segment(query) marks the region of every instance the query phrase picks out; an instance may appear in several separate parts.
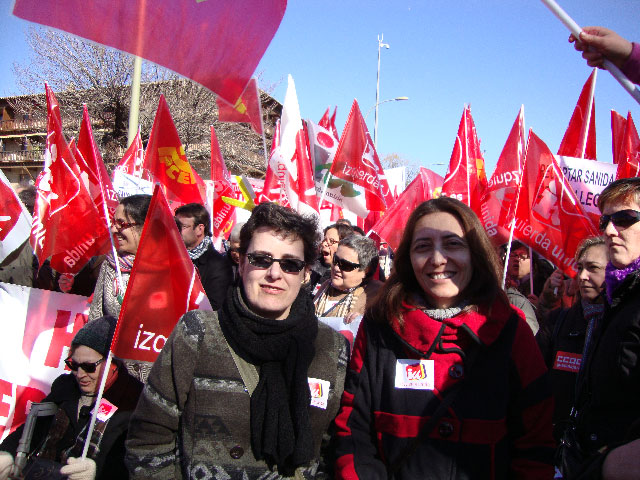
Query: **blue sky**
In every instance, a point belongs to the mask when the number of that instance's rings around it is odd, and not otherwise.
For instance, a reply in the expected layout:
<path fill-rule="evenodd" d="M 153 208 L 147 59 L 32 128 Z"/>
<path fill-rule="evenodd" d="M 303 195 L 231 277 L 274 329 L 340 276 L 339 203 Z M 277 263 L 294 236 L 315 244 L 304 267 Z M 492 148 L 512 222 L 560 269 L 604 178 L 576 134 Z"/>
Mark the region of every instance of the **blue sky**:
<path fill-rule="evenodd" d="M 283 21 L 257 70 L 264 86 L 275 85 L 273 94 L 280 102 L 284 99 L 287 74 L 292 74 L 296 85 L 302 116 L 317 122 L 328 105 L 338 105 L 337 128 L 341 131 L 355 97 L 364 114 L 375 104 L 377 53 L 377 36 L 382 33 L 390 48 L 382 51 L 380 89 L 380 100 L 403 96 L 409 97 L 409 101 L 388 103 L 379 107 L 378 148 L 380 156 L 395 152 L 414 164 L 427 166 L 444 175 L 448 163 L 464 104 L 470 104 L 487 165 L 487 173 L 492 171 L 520 106 L 524 104 L 527 129 L 531 128 L 556 152 L 583 85 L 591 70 L 567 41 L 569 31 L 537 0 L 364 1 L 353 0 L 313 2 L 308 0 L 290 0 Z M 640 39 L 637 28 L 640 12 L 640 2 L 633 0 L 560 0 L 560 5 L 581 25 L 604 25 L 631 39 Z M 640 107 L 606 71 L 599 71 L 596 92 L 596 120 L 598 160 L 611 162 L 610 109 L 625 115 L 628 110 L 640 122 Z M 16 94 L 10 66 L 13 61 L 27 54 L 23 31 L 28 23 L 10 15 L 10 6 L 6 6 L 0 15 L 4 46 L 0 51 L 0 95 Z M 372 133 L 373 112 L 366 120 Z"/>

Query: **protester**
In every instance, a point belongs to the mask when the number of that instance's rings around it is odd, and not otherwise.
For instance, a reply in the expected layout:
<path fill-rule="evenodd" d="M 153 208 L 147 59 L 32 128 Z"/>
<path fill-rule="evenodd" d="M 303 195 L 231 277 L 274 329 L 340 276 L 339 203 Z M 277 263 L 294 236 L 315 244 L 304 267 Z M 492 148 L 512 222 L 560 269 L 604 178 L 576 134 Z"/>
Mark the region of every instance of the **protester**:
<path fill-rule="evenodd" d="M 605 289 L 607 304 L 602 321 L 597 322 L 591 341 L 586 346 L 583 370 L 578 387 L 574 418 L 575 430 L 570 430 L 564 434 L 568 435 L 573 431 L 576 441 L 569 448 L 575 461 L 567 469 L 569 478 L 576 470 L 593 472 L 598 475 L 608 449 L 640 437 L 640 429 L 629 430 L 640 418 L 640 342 L 640 233 L 640 177 L 616 180 L 603 190 L 598 201 L 598 206 L 602 214 L 600 224 L 609 253 L 609 260 L 605 273 Z"/>
<path fill-rule="evenodd" d="M 314 217 L 303 217 L 289 209 L 272 203 L 260 203 L 240 232 L 240 284 L 229 290 L 222 308 L 217 312 L 190 311 L 181 318 L 157 359 L 131 423 L 127 445 L 127 464 L 134 478 L 231 478 L 238 479 L 277 478 L 281 475 L 311 478 L 326 470 L 321 464 L 321 442 L 339 407 L 348 354 L 346 338 L 316 320 L 310 295 L 301 288 L 307 266 L 317 254 L 317 226 Z"/>
<path fill-rule="evenodd" d="M 508 287 L 505 291 L 510 304 L 521 310 L 524 314 L 526 323 L 531 329 L 533 334 L 536 335 L 539 330 L 539 323 L 537 319 L 536 310 L 527 297 L 514 287 Z"/>
<path fill-rule="evenodd" d="M 227 257 L 229 261 L 232 266 L 234 283 L 238 278 L 238 269 L 240 258 L 239 247 L 240 249 L 240 234 L 241 230 L 245 223 L 246 222 L 240 222 L 233 227 L 229 236 L 229 248 L 227 252 Z"/>
<path fill-rule="evenodd" d="M 546 280 L 554 268 L 550 264 L 538 256 L 537 252 L 530 252 L 530 248 L 518 241 L 512 242 L 507 273 L 507 287 L 513 287 L 517 289 L 530 300 L 534 307 L 537 307 L 538 299 Z M 531 288 L 531 283 L 533 283 L 533 291 Z"/>
<path fill-rule="evenodd" d="M 344 317 L 346 323 L 351 323 L 357 316 L 362 315 L 382 283 L 372 278 L 378 266 L 378 257 L 375 242 L 369 238 L 353 234 L 341 240 L 334 255 L 331 270 L 331 279 L 323 283 L 314 298 L 316 316 L 322 317 Z"/>
<path fill-rule="evenodd" d="M 324 229 L 324 237 L 320 245 L 319 254 L 318 258 L 311 266 L 309 279 L 307 283 L 307 288 L 311 293 L 315 294 L 314 289 L 329 279 L 333 256 L 336 252 L 339 241 L 354 233 L 353 227 L 345 222 L 341 222 L 330 225 Z"/>
<path fill-rule="evenodd" d="M 470 208 L 453 198 L 441 197 L 420 204 L 409 218 L 395 257 L 394 270 L 361 324 L 347 375 L 340 413 L 337 418 L 337 478 L 362 479 L 529 478 L 553 478 L 552 401 L 543 361 L 533 336 L 522 316 L 512 309 L 500 286 L 498 257 L 480 222 Z"/>
<path fill-rule="evenodd" d="M 211 237 L 211 223 L 210 216 L 205 207 L 198 203 L 190 203 L 181 206 L 175 210 L 175 219 L 190 258 L 197 269 L 205 292 L 213 309 L 217 310 L 221 307 L 227 291 L 233 280 L 233 274 L 232 267 L 225 257 L 214 249 Z"/>
<path fill-rule="evenodd" d="M 608 262 L 608 251 L 603 237 L 586 238 L 579 246 L 576 252 L 576 268 L 578 272 L 579 300 L 570 308 L 560 308 L 552 311 L 536 336 L 537 341 L 550 374 L 555 401 L 553 421 L 555 439 L 559 441 L 568 421 L 571 408 L 574 402 L 575 386 L 583 354 L 586 333 L 589 322 L 600 320 L 604 313 L 604 294 L 605 269 Z M 556 274 L 556 278 L 562 279 L 562 274 Z"/>
<path fill-rule="evenodd" d="M 569 42 L 573 42 L 576 50 L 583 52 L 582 57 L 587 60 L 589 66 L 602 68 L 605 58 L 609 60 L 619 68 L 633 83 L 640 83 L 640 45 L 634 42 L 630 42 L 613 31 L 603 27 L 593 26 L 584 27 L 578 39 L 572 34 L 569 37 Z"/>
<path fill-rule="evenodd" d="M 59 472 L 72 480 L 110 479 L 127 479 L 128 475 L 124 462 L 124 446 L 129 420 L 142 390 L 142 384 L 129 375 L 118 360 L 114 360 L 108 370 L 103 399 L 118 407 L 110 418 L 97 419 L 91 445 L 86 459 L 81 459 L 89 422 L 117 320 L 113 317 L 105 316 L 88 323 L 78 331 L 71 343 L 70 356 L 64 361 L 72 372 L 60 375 L 52 384 L 50 394 L 42 401 L 55 403 L 59 408 L 55 416 L 38 418 L 30 446 L 31 462 L 51 460 L 66 465 Z M 0 457 L 0 479 L 6 479 L 13 461 L 24 427 L 20 427 L 8 436 L 0 446 L 3 451 Z"/>

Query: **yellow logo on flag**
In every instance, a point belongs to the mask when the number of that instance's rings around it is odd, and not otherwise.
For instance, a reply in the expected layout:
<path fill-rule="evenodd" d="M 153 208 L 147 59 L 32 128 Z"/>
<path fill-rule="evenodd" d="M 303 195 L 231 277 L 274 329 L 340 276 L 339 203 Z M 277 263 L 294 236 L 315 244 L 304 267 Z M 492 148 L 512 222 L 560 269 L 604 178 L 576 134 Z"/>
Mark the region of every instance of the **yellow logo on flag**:
<path fill-rule="evenodd" d="M 484 166 L 484 162 L 482 158 L 478 158 L 480 159 L 476 159 L 476 163 L 477 177 L 480 181 L 486 181 L 486 175 Z"/>
<path fill-rule="evenodd" d="M 181 144 L 179 153 L 175 147 L 158 147 L 158 153 L 161 163 L 167 164 L 166 174 L 169 178 L 183 184 L 195 184 L 195 180 L 192 171 L 191 167 L 185 155 L 184 147 Z"/>
<path fill-rule="evenodd" d="M 247 111 L 247 109 L 244 103 L 243 102 L 241 96 L 237 101 L 234 107 L 240 114 L 245 115 Z"/>

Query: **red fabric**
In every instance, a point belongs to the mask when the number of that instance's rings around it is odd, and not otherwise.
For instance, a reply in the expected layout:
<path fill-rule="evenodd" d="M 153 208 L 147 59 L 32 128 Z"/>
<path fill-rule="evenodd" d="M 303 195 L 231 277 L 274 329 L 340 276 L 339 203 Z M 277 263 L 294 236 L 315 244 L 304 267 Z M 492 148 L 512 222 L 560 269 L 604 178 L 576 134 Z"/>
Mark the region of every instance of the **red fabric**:
<path fill-rule="evenodd" d="M 265 179 L 262 191 L 257 196 L 255 202 L 256 204 L 264 202 L 279 202 L 281 194 L 281 190 L 278 177 L 278 173 L 275 162 L 271 160 L 276 153 L 276 151 L 280 143 L 280 119 L 278 119 L 275 126 L 271 149 L 268 163 L 265 175 Z"/>
<path fill-rule="evenodd" d="M 5 183 L 1 178 L 0 180 L 0 212 L 2 212 L 0 215 L 0 241 L 4 241 L 7 236 L 17 223 L 22 213 L 22 207 L 18 198 L 11 187 Z"/>
<path fill-rule="evenodd" d="M 82 174 L 75 157 L 66 142 L 63 133 L 59 105 L 51 89 L 45 84 L 48 116 L 47 136 L 44 168 L 36 180 L 37 191 L 31 235 L 31 244 L 38 258 L 40 267 L 48 257 L 52 256 L 51 267 L 61 273 L 76 274 L 98 250 L 101 244 L 97 239 L 108 238 L 109 233 L 103 215 L 100 215 L 82 179 Z"/>
<path fill-rule="evenodd" d="M 331 168 L 331 174 L 335 177 L 348 181 L 365 189 L 366 206 L 367 210 L 383 211 L 392 204 L 393 200 L 383 169 L 356 100 L 354 101 L 346 123 Z"/>
<path fill-rule="evenodd" d="M 619 156 L 621 155 L 624 136 L 627 122 L 625 118 L 612 109 L 611 112 L 612 147 L 613 161 L 614 165 L 619 163 Z"/>
<path fill-rule="evenodd" d="M 487 181 L 483 158 L 480 147 L 480 141 L 477 136 L 475 125 L 469 108 L 467 105 L 464 109 L 450 161 L 449 168 L 442 187 L 442 195 L 456 198 L 470 207 L 477 215 L 481 218 L 481 201 L 487 188 Z"/>
<path fill-rule="evenodd" d="M 126 151 L 119 163 L 115 168 L 115 170 L 119 170 L 125 173 L 139 178 L 143 178 L 146 180 L 150 180 L 150 175 L 145 171 L 143 169 L 144 149 L 140 134 L 140 130 L 139 129 L 131 144 Z"/>
<path fill-rule="evenodd" d="M 119 317 L 111 348 L 114 355 L 120 358 L 153 363 L 180 317 L 188 311 L 198 308 L 198 303 L 205 294 L 196 270 L 191 260 L 175 223 L 174 217 L 160 188 L 156 185 L 147 215 Z"/>
<path fill-rule="evenodd" d="M 89 2 L 82 0 L 17 0 L 13 12 L 18 17 L 65 31 L 139 56 L 175 71 L 201 84 L 234 104 L 243 91 L 280 24 L 286 8 L 287 0 L 247 0 L 240 2 L 233 0 L 177 2 L 173 0 L 93 0 Z"/>
<path fill-rule="evenodd" d="M 339 478 L 343 480 L 356 480 L 359 478 L 355 470 L 354 463 L 354 455 L 346 455 L 337 459 L 336 464 L 336 471 L 340 472 Z"/>
<path fill-rule="evenodd" d="M 215 98 L 218 108 L 218 119 L 222 122 L 243 122 L 250 123 L 253 130 L 259 135 L 263 134 L 262 114 L 260 100 L 260 96 L 257 84 L 256 79 L 252 78 L 243 92 L 235 104 L 231 104 L 220 97 Z"/>
<path fill-rule="evenodd" d="M 616 179 L 636 177 L 640 175 L 640 138 L 638 134 L 630 112 L 629 111 L 626 121 L 624 134 L 618 158 L 618 165 Z"/>
<path fill-rule="evenodd" d="M 486 193 L 482 201 L 481 214 L 480 219 L 487 233 L 496 246 L 506 243 L 509 237 L 509 226 L 513 219 L 515 212 L 517 192 L 520 182 L 526 147 L 526 139 L 524 127 L 524 110 L 522 106 L 514 123 L 498 160 L 496 167 L 487 187 Z"/>
<path fill-rule="evenodd" d="M 223 158 L 220 149 L 216 134 L 213 126 L 211 126 L 211 178 L 214 183 L 215 191 L 213 202 L 213 216 L 212 220 L 213 232 L 213 237 L 217 238 L 226 231 L 230 231 L 232 227 L 228 223 L 235 223 L 235 207 L 224 202 L 222 198 L 224 196 L 231 198 L 235 198 L 230 176 Z"/>
<path fill-rule="evenodd" d="M 442 187 L 443 179 L 440 175 L 428 169 L 421 167 L 417 176 L 400 195 L 396 201 L 388 208 L 384 215 L 371 229 L 386 241 L 393 250 L 397 250 L 403 234 L 405 225 L 408 218 L 411 213 L 419 204 L 425 201 L 438 196 L 438 190 Z"/>
<path fill-rule="evenodd" d="M 516 214 L 514 236 L 539 253 L 568 275 L 572 276 L 576 275 L 574 256 L 578 245 L 585 237 L 598 235 L 598 231 L 584 211 L 572 188 L 564 176 L 554 156 L 546 145 L 534 133 L 530 131 L 523 175 Z"/>
<path fill-rule="evenodd" d="M 332 135 L 337 139 L 341 138 L 340 137 L 337 130 L 335 123 L 336 116 L 337 112 L 337 106 L 336 106 L 332 115 L 329 117 L 330 107 L 328 107 L 318 124 L 319 125 L 327 130 L 331 131 Z"/>
<path fill-rule="evenodd" d="M 203 204 L 204 183 L 195 170 L 190 166 L 176 128 L 174 124 L 165 98 L 161 94 L 158 108 L 151 131 L 144 158 L 143 168 L 149 171 L 154 182 L 158 182 L 163 186 L 167 199 L 174 209 L 180 205 L 194 202 Z"/>
<path fill-rule="evenodd" d="M 593 92 L 595 88 L 596 71 L 595 67 L 584 85 L 557 154 L 559 155 L 579 158 L 596 159 L 596 141 L 595 118 L 595 101 L 593 97 Z M 587 134 L 586 144 L 584 138 Z M 587 121 L 588 123 L 588 133 L 587 130 Z"/>

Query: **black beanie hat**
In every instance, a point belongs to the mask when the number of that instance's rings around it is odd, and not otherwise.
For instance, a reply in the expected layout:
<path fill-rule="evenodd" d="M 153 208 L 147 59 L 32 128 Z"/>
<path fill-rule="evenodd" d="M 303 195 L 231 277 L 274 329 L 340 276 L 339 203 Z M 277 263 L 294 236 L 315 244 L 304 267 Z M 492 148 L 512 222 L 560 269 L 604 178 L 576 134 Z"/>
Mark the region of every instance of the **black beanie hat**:
<path fill-rule="evenodd" d="M 116 317 L 110 316 L 104 316 L 89 322 L 82 327 L 75 336 L 71 345 L 76 346 L 83 345 L 93 349 L 104 356 L 108 354 L 117 321 Z"/>

